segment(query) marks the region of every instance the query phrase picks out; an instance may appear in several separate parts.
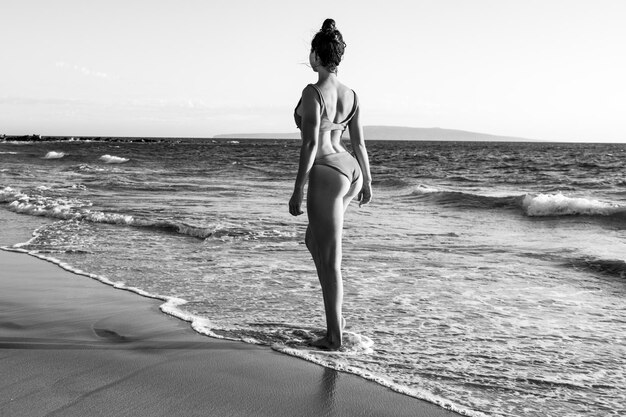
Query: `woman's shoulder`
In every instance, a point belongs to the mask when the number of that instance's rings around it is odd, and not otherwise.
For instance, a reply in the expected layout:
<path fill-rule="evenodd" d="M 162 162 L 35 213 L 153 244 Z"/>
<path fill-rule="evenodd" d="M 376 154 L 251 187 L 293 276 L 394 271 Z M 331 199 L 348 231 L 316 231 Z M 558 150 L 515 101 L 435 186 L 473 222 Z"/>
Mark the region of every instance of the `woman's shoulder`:
<path fill-rule="evenodd" d="M 305 86 L 302 91 L 302 97 L 306 97 L 308 96 L 310 97 L 318 95 L 318 92 L 320 92 L 320 87 L 315 84 L 310 83 Z"/>
<path fill-rule="evenodd" d="M 344 84 L 340 84 L 337 89 L 337 94 L 339 97 L 343 97 L 351 100 L 352 98 L 356 98 L 356 93 L 353 89 L 348 86 Z"/>
<path fill-rule="evenodd" d="M 301 98 L 300 100 L 306 102 L 311 102 L 315 101 L 321 104 L 321 92 L 319 88 L 314 84 L 307 84 L 302 91 Z"/>
<path fill-rule="evenodd" d="M 354 102 L 353 106 L 358 105 L 358 100 L 357 93 L 352 89 L 346 85 L 342 84 L 340 88 L 338 88 L 337 93 L 338 93 L 338 97 L 342 97 L 343 99 L 349 103 L 353 101 L 355 101 Z"/>

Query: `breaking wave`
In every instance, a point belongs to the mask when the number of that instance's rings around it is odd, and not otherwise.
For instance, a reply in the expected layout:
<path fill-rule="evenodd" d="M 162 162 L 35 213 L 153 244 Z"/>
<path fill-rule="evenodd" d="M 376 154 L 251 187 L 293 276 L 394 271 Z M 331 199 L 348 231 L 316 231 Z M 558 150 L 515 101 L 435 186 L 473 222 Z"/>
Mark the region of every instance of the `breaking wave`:
<path fill-rule="evenodd" d="M 578 197 L 569 197 L 560 193 L 550 194 L 526 194 L 514 196 L 491 196 L 455 191 L 445 191 L 427 186 L 421 185 L 405 197 L 419 201 L 425 201 L 435 203 L 439 205 L 460 208 L 485 209 L 517 209 L 522 211 L 525 216 L 532 217 L 588 216 L 602 218 L 610 218 L 620 220 L 626 220 L 626 206 L 613 203 L 600 201 L 592 198 Z"/>
<path fill-rule="evenodd" d="M 110 164 L 118 164 L 127 162 L 130 160 L 127 158 L 119 157 L 107 154 L 106 155 L 102 155 L 99 159 L 105 163 Z"/>
<path fill-rule="evenodd" d="M 60 152 L 50 151 L 44 157 L 44 159 L 59 159 L 64 157 L 65 155 L 65 153 L 64 152 Z"/>
<path fill-rule="evenodd" d="M 412 191 L 408 198 L 418 201 L 426 201 L 435 203 L 439 205 L 452 207 L 465 208 L 478 208 L 482 209 L 499 208 L 519 208 L 522 200 L 524 196 L 506 196 L 502 197 L 494 196 L 488 196 L 477 194 L 454 191 L 447 191 L 424 185 L 420 185 Z"/>
<path fill-rule="evenodd" d="M 191 225 L 184 222 L 168 219 L 156 219 L 148 217 L 140 217 L 127 214 L 101 211 L 91 209 L 92 202 L 73 198 L 66 198 L 50 197 L 39 195 L 31 196 L 9 187 L 0 190 L 0 203 L 7 203 L 9 210 L 18 213 L 64 220 L 86 221 L 98 223 L 146 228 L 169 233 L 174 233 L 196 238 L 235 239 L 250 240 L 265 239 L 276 239 L 280 240 L 288 236 L 278 230 L 258 230 L 240 225 L 216 223 L 206 226 Z"/>
<path fill-rule="evenodd" d="M 522 201 L 522 207 L 528 216 L 565 216 L 574 215 L 601 216 L 626 215 L 626 207 L 615 204 L 609 203 L 587 198 L 575 197 L 568 197 L 560 194 L 549 194 L 525 195 Z"/>

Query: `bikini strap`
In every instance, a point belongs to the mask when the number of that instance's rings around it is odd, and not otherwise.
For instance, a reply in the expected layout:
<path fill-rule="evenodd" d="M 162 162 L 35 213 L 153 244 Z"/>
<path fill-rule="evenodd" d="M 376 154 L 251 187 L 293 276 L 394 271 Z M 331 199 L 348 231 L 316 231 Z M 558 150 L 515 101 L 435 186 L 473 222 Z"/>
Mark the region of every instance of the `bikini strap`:
<path fill-rule="evenodd" d="M 346 119 L 344 123 L 347 125 L 357 112 L 359 106 L 359 102 L 358 97 L 355 91 L 353 90 L 352 89 L 354 96 L 354 102 L 353 107 L 350 113 Z"/>
<path fill-rule="evenodd" d="M 325 111 L 326 105 L 325 107 L 325 102 L 321 91 L 319 87 L 314 84 L 308 84 L 311 86 L 316 90 L 320 98 L 321 105 L 322 109 L 321 110 L 320 115 L 323 115 Z"/>
<path fill-rule="evenodd" d="M 332 128 L 328 130 L 340 130 L 344 131 L 350 121 L 355 115 L 359 105 L 357 93 L 352 89 L 354 96 L 354 102 L 353 107 L 347 118 L 343 122 L 339 123 L 332 122 L 326 114 L 326 119 L 324 122 L 323 117 L 321 122 L 323 128 L 325 122 L 328 127 Z M 320 116 L 323 116 L 326 110 L 325 102 L 321 91 L 319 87 L 314 84 L 308 84 L 316 90 L 320 98 L 321 105 L 321 109 Z"/>

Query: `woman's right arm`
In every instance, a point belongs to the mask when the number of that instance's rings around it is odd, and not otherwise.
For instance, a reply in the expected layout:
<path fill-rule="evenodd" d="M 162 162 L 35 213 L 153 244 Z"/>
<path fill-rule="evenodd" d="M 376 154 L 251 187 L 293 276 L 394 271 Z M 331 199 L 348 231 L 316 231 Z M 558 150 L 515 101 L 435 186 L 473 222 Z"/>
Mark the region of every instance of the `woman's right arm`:
<path fill-rule="evenodd" d="M 302 134 L 302 143 L 300 151 L 299 166 L 295 181 L 294 190 L 289 205 L 291 214 L 295 216 L 303 213 L 302 207 L 301 209 L 304 193 L 304 187 L 311 169 L 313 165 L 317 151 L 320 123 L 320 104 L 317 100 L 315 90 L 311 87 L 307 87 L 303 90 L 302 97 L 302 124 L 301 128 Z"/>
<path fill-rule="evenodd" d="M 363 176 L 363 186 L 358 196 L 359 206 L 365 205 L 370 202 L 372 197 L 371 184 L 371 175 L 367 150 L 366 148 L 362 125 L 360 121 L 360 108 L 357 108 L 355 115 L 350 121 L 348 126 L 350 135 L 350 140 L 352 147 L 354 153 L 361 168 Z"/>

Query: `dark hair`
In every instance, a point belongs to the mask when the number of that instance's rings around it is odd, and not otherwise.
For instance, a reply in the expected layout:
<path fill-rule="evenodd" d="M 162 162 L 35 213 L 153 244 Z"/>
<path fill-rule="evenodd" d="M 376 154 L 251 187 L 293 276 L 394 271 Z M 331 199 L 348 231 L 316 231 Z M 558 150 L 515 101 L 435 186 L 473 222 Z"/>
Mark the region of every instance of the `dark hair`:
<path fill-rule="evenodd" d="M 311 49 L 317 53 L 322 65 L 330 71 L 335 71 L 341 61 L 346 45 L 340 32 L 336 28 L 335 21 L 332 19 L 326 19 L 323 23 L 322 27 L 319 32 L 315 35 L 311 43 Z"/>

